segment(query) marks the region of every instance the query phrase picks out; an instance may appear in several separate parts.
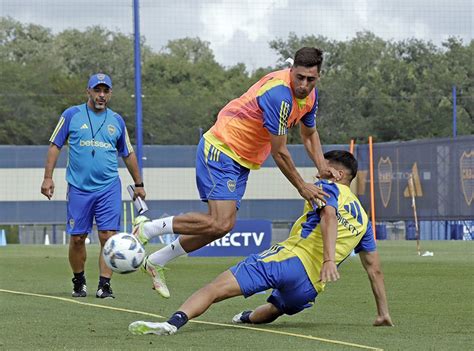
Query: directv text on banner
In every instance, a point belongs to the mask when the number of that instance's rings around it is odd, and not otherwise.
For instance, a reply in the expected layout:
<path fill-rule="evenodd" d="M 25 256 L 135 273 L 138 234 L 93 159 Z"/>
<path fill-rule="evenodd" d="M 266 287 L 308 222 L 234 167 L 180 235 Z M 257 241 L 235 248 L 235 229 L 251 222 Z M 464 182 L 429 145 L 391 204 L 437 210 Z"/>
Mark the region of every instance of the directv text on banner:
<path fill-rule="evenodd" d="M 271 222 L 266 220 L 237 220 L 236 224 L 230 233 L 200 249 L 189 254 L 189 256 L 208 256 L 206 257 L 217 256 L 223 257 L 228 256 L 246 256 L 251 254 L 260 252 L 269 248 L 271 244 L 272 228 Z"/>

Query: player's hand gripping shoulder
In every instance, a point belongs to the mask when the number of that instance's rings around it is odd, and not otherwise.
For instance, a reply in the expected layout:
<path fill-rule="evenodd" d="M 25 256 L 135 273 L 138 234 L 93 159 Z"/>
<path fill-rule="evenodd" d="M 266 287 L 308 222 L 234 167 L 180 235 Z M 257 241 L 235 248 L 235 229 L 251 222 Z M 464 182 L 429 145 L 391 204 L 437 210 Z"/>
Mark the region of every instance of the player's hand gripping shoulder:
<path fill-rule="evenodd" d="M 302 197 L 313 205 L 313 208 L 321 207 L 320 204 L 325 204 L 326 202 L 325 197 L 329 199 L 330 195 L 324 191 L 323 191 L 321 187 L 319 187 L 312 183 L 304 183 L 302 187 L 298 190 L 300 194 Z"/>
<path fill-rule="evenodd" d="M 332 167 L 328 166 L 326 166 L 326 167 L 320 170 L 319 173 L 319 177 L 323 179 L 328 179 L 334 181 L 339 181 L 341 178 L 340 174 L 337 170 Z"/>

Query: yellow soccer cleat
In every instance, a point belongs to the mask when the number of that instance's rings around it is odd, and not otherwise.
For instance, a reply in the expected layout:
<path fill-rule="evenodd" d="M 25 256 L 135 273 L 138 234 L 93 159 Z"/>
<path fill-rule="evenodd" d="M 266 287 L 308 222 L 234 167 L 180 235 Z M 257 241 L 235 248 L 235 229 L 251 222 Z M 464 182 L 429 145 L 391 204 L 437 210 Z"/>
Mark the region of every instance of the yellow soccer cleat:
<path fill-rule="evenodd" d="M 148 238 L 145 236 L 144 231 L 144 224 L 151 221 L 150 220 L 150 219 L 145 216 L 138 216 L 134 219 L 133 224 L 132 236 L 133 234 L 139 241 L 142 245 L 146 245 L 148 242 Z"/>
<path fill-rule="evenodd" d="M 166 298 L 170 298 L 170 293 L 168 288 L 166 284 L 166 281 L 164 273 L 165 267 L 160 265 L 156 265 L 150 262 L 147 255 L 141 267 L 142 271 L 149 274 L 152 278 L 153 282 L 153 287 L 162 297 Z"/>
<path fill-rule="evenodd" d="M 141 321 L 135 321 L 129 325 L 129 330 L 132 334 L 137 335 L 153 334 L 160 335 L 171 335 L 176 334 L 177 330 L 176 326 L 172 325 L 167 322 L 161 323 L 157 323 Z"/>

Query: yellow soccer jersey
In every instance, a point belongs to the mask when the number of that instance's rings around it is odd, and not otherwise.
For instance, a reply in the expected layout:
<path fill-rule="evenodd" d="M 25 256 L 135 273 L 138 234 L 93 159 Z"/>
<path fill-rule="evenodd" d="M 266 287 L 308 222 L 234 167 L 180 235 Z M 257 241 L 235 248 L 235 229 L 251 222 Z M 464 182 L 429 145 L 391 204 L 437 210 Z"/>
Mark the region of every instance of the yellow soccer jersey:
<path fill-rule="evenodd" d="M 358 199 L 351 191 L 349 187 L 338 183 L 334 183 L 326 180 L 322 180 L 315 183 L 331 196 L 327 199 L 326 206 L 331 206 L 335 208 L 338 221 L 335 261 L 337 266 L 348 257 L 354 249 L 356 252 L 365 251 L 375 251 L 376 247 L 371 225 L 368 220 L 368 216 L 362 207 Z M 323 243 L 321 231 L 319 209 L 315 209 L 306 201 L 303 214 L 292 227 L 289 238 L 280 244 L 300 258 L 311 281 L 318 293 L 324 290 L 324 284 L 318 281 L 323 260 Z"/>

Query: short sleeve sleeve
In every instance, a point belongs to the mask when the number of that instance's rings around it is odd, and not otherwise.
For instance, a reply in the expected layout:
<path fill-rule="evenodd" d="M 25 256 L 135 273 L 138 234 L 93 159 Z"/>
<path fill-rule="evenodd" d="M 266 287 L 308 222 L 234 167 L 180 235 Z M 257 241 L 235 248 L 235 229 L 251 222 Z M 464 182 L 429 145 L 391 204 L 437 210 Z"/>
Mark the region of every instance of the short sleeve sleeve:
<path fill-rule="evenodd" d="M 122 131 L 117 141 L 117 146 L 116 146 L 118 153 L 120 157 L 126 157 L 131 153 L 134 151 L 130 141 L 127 129 L 125 123 L 123 119 L 120 115 L 116 114 L 115 116 L 120 124 L 121 130 Z"/>
<path fill-rule="evenodd" d="M 337 211 L 338 207 L 338 204 L 339 190 L 336 184 L 325 180 L 321 180 L 315 183 L 315 185 L 319 187 L 325 192 L 329 195 L 329 197 L 325 197 L 326 203 L 323 207 L 328 206 L 334 207 Z"/>
<path fill-rule="evenodd" d="M 60 117 L 58 122 L 49 140 L 49 141 L 54 144 L 60 148 L 65 144 L 68 138 L 69 132 L 69 128 L 71 120 L 74 115 L 79 112 L 79 108 L 75 107 L 71 107 L 64 111 Z"/>
<path fill-rule="evenodd" d="M 316 125 L 316 116 L 318 109 L 318 94 L 317 89 L 315 93 L 317 95 L 316 96 L 314 104 L 311 110 L 302 117 L 301 121 L 306 127 L 311 128 L 315 127 Z"/>
<path fill-rule="evenodd" d="M 261 94 L 257 99 L 259 106 L 263 112 L 263 125 L 272 135 L 286 135 L 288 132 L 288 120 L 292 107 L 292 100 L 289 88 L 284 85 L 277 85 Z"/>

